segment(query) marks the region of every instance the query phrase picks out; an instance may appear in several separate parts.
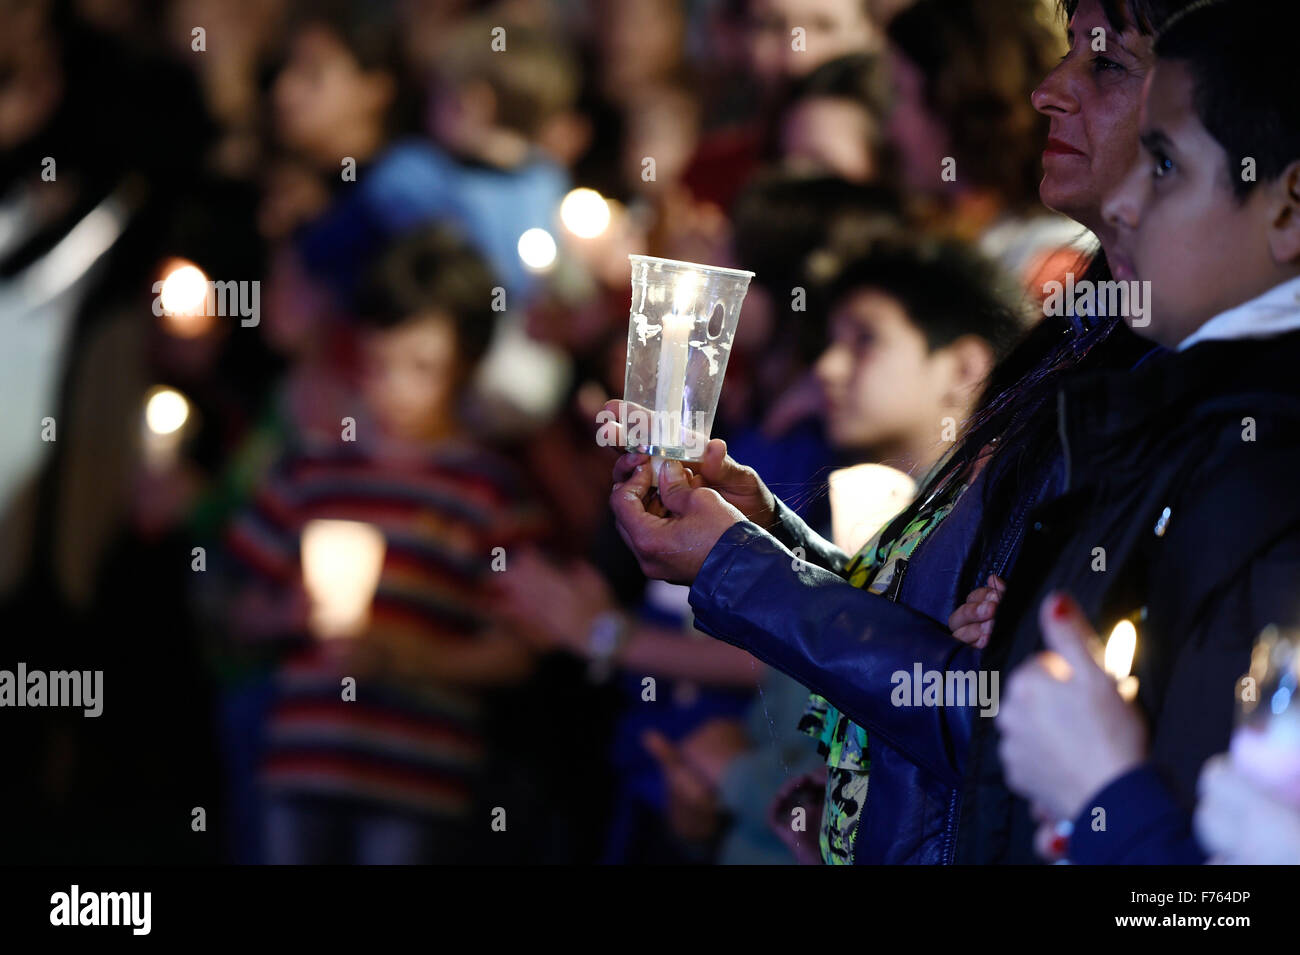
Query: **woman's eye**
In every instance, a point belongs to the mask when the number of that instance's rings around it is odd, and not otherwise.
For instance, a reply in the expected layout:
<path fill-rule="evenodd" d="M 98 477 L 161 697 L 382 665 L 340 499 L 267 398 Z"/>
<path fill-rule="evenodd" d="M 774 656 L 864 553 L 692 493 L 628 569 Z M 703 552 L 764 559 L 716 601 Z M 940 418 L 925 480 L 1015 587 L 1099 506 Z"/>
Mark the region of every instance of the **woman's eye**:
<path fill-rule="evenodd" d="M 1092 61 L 1094 71 L 1098 73 L 1123 69 L 1122 65 L 1114 60 L 1104 56 L 1095 56 Z"/>

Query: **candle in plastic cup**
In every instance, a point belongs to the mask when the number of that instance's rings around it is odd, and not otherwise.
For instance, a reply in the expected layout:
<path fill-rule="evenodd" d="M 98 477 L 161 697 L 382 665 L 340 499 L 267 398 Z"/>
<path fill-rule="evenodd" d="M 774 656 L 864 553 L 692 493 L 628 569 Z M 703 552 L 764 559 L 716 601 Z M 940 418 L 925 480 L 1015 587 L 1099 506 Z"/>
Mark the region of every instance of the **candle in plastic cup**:
<path fill-rule="evenodd" d="M 1238 683 L 1239 724 L 1231 739 L 1230 750 L 1233 763 L 1242 773 L 1295 807 L 1300 808 L 1300 700 L 1300 633 L 1269 626 L 1263 631 L 1252 650 L 1250 670 Z"/>
<path fill-rule="evenodd" d="M 828 477 L 829 493 L 832 521 L 832 540 L 844 553 L 854 555 L 909 503 L 915 494 L 916 484 L 910 476 L 896 469 L 882 464 L 869 463 L 832 471 Z"/>
<path fill-rule="evenodd" d="M 302 533 L 301 547 L 304 582 L 311 601 L 311 629 L 318 636 L 324 638 L 353 637 L 363 633 L 369 621 L 371 603 L 380 578 L 386 547 L 382 533 L 374 526 L 360 522 L 336 520 L 313 520 L 306 524 Z"/>
<path fill-rule="evenodd" d="M 631 254 L 631 303 L 624 398 L 630 413 L 624 424 L 627 449 L 649 454 L 653 459 L 656 479 L 664 460 L 699 461 L 708 441 L 739 316 L 752 272 Z"/>

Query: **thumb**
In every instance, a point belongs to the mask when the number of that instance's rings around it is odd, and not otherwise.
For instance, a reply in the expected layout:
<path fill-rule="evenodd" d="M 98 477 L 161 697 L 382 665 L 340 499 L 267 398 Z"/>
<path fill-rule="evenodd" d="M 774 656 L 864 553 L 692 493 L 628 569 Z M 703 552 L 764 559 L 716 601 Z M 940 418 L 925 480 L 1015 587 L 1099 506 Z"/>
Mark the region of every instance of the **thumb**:
<path fill-rule="evenodd" d="M 659 498 L 670 512 L 679 514 L 684 512 L 688 504 L 690 492 L 692 488 L 685 469 L 679 461 L 669 459 L 664 461 L 660 471 L 658 488 Z"/>
<path fill-rule="evenodd" d="M 1040 622 L 1045 646 L 1062 656 L 1076 674 L 1103 673 L 1098 662 L 1101 658 L 1101 645 L 1096 633 L 1078 605 L 1067 593 L 1055 592 L 1047 596 L 1040 607 Z"/>

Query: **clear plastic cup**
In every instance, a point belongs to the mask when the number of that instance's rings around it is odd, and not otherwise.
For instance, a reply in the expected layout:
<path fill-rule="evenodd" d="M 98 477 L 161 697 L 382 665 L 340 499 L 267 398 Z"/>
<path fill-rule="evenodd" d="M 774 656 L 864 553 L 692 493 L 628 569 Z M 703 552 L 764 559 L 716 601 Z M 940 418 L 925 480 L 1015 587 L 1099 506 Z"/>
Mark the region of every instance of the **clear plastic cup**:
<path fill-rule="evenodd" d="M 627 449 L 652 455 L 656 479 L 663 460 L 699 461 L 708 442 L 740 312 L 753 272 L 630 254 L 632 295 L 627 349 L 624 434 Z"/>

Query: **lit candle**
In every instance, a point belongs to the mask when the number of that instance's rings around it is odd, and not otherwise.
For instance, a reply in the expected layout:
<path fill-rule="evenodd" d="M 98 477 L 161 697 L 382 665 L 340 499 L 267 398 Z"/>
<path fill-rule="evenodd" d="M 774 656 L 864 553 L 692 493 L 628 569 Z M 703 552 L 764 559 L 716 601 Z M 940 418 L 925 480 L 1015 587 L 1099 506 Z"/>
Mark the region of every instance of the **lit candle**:
<path fill-rule="evenodd" d="M 832 471 L 828 477 L 833 542 L 848 555 L 856 554 L 881 528 L 907 505 L 915 494 L 916 484 L 910 476 L 896 469 L 882 464 L 870 463 Z"/>
<path fill-rule="evenodd" d="M 1104 669 L 1117 683 L 1117 689 L 1125 702 L 1132 703 L 1136 697 L 1139 687 L 1138 678 L 1130 673 L 1135 654 L 1137 634 L 1135 626 L 1128 620 L 1121 620 L 1113 628 L 1105 648 L 1104 659 Z"/>
<path fill-rule="evenodd" d="M 379 528 L 360 522 L 333 520 L 313 520 L 306 524 L 302 533 L 301 548 L 304 583 L 312 604 L 310 625 L 316 635 L 323 638 L 351 637 L 362 634 L 369 621 L 370 607 L 380 578 L 386 546 Z"/>
<path fill-rule="evenodd" d="M 694 302 L 698 281 L 694 275 L 683 275 L 675 285 L 672 311 L 664 316 L 656 385 L 656 418 L 659 424 L 658 445 L 663 448 L 681 450 L 681 436 L 685 384 L 691 334 L 695 326 Z M 653 463 L 654 473 L 657 481 L 665 458 L 655 454 Z"/>
<path fill-rule="evenodd" d="M 174 467 L 178 461 L 186 425 L 190 417 L 190 402 L 179 392 L 166 386 L 158 386 L 151 389 L 146 400 L 144 412 L 143 447 L 146 466 L 153 471 L 167 471 Z"/>

